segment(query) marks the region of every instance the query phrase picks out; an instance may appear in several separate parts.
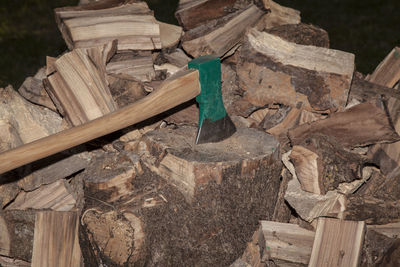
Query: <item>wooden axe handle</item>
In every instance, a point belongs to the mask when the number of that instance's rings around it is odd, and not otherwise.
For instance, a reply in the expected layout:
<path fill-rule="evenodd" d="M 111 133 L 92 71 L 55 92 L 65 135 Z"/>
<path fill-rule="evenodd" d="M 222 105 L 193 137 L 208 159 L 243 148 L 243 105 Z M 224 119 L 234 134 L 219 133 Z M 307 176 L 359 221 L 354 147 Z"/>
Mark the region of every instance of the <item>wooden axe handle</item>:
<path fill-rule="evenodd" d="M 0 154 L 0 174 L 11 170 L 21 166 L 57 153 L 121 129 L 142 121 L 159 114 L 191 99 L 197 96 L 200 92 L 199 74 L 197 70 L 185 70 L 165 81 L 156 91 L 136 102 L 119 110 L 79 126 L 68 129 L 58 133 L 18 147 Z"/>

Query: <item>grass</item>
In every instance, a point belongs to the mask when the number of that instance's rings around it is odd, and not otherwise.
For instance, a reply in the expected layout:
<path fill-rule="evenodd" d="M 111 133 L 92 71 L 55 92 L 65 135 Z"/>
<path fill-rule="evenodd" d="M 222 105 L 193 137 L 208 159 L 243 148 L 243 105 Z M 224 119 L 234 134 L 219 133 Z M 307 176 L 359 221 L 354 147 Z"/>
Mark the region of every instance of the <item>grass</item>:
<path fill-rule="evenodd" d="M 356 65 L 358 70 L 365 74 L 372 72 L 377 65 L 390 51 L 395 46 L 400 46 L 400 18 L 397 14 L 400 9 L 400 0 L 381 1 L 377 0 L 332 0 L 328 1 L 314 0 L 276 0 L 280 4 L 300 10 L 303 22 L 314 24 L 328 31 L 331 42 L 331 47 L 356 54 Z M 58 56 L 67 49 L 65 44 L 57 28 L 53 13 L 53 8 L 77 4 L 78 0 L 1 0 L 0 5 L 0 49 L 2 56 L 0 60 L 0 87 L 12 84 L 17 90 L 26 77 L 34 75 L 39 68 L 45 65 L 46 56 Z M 174 14 L 179 0 L 147 0 L 149 7 L 155 11 L 155 16 L 161 21 L 177 24 Z"/>

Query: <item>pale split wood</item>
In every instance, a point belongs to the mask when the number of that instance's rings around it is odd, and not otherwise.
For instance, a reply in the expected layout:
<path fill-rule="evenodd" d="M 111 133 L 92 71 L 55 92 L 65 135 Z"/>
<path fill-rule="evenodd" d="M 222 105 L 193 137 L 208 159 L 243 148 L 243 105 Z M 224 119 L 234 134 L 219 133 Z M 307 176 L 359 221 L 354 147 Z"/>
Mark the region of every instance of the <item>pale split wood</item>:
<path fill-rule="evenodd" d="M 260 245 L 270 259 L 278 259 L 296 263 L 308 264 L 310 257 L 315 234 L 313 231 L 302 228 L 296 224 L 283 223 L 270 221 L 260 221 L 260 229 L 264 237 L 265 242 Z"/>
<path fill-rule="evenodd" d="M 263 0 L 265 7 L 270 10 L 270 11 L 261 18 L 256 27 L 261 31 L 265 29 L 270 29 L 276 26 L 282 25 L 293 24 L 298 24 L 301 22 L 300 11 L 287 7 L 281 5 L 271 0 Z"/>
<path fill-rule="evenodd" d="M 177 45 L 179 42 L 182 36 L 183 32 L 182 27 L 158 21 L 157 22 L 159 25 L 160 30 L 160 34 L 161 46 L 163 49 L 170 48 Z"/>
<path fill-rule="evenodd" d="M 365 222 L 361 221 L 348 221 L 331 218 L 319 218 L 312 251 L 308 267 L 334 266 L 343 267 L 357 267 L 360 260 L 365 231 Z"/>
<path fill-rule="evenodd" d="M 399 82 L 400 78 L 400 47 L 394 47 L 391 51 L 385 58 L 376 68 L 372 74 L 367 78 L 368 81 L 376 83 L 387 87 L 392 88 Z"/>
<path fill-rule="evenodd" d="M 0 174 L 23 165 L 78 145 L 99 137 L 127 127 L 159 114 L 193 98 L 200 93 L 200 85 L 197 70 L 183 70 L 163 82 L 158 90 L 146 97 L 132 104 L 107 115 L 79 126 L 71 128 L 53 135 L 47 137 L 6 152 L 0 155 Z"/>
<path fill-rule="evenodd" d="M 72 194 L 68 192 L 66 185 L 64 184 L 67 182 L 61 179 L 51 184 L 42 186 L 34 191 L 30 192 L 21 191 L 20 193 L 12 203 L 5 208 L 8 210 L 13 210 L 17 209 L 21 210 L 30 209 L 51 209 L 57 211 L 68 211 L 75 207 L 76 201 Z"/>
<path fill-rule="evenodd" d="M 57 267 L 81 266 L 81 258 L 80 251 L 75 247 L 80 245 L 76 242 L 78 238 L 78 227 L 79 217 L 77 212 L 67 212 L 45 211 L 41 211 L 36 214 L 35 228 L 34 237 L 32 257 L 32 267 L 47 267 L 59 266 Z"/>
<path fill-rule="evenodd" d="M 160 30 L 158 25 L 152 13 L 145 2 L 108 0 L 75 7 L 56 8 L 55 13 L 58 26 L 67 44 L 70 49 L 97 46 L 108 42 L 115 39 L 118 39 L 118 50 L 124 50 L 128 49 L 145 50 L 161 49 Z"/>

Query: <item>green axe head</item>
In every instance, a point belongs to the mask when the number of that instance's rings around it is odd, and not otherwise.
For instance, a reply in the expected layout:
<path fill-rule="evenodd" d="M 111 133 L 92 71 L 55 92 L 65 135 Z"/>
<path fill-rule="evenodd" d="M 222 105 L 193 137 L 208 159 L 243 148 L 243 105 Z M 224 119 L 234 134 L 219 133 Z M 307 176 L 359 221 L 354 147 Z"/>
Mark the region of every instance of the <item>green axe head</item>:
<path fill-rule="evenodd" d="M 232 135 L 236 130 L 235 126 L 230 118 L 227 114 L 222 100 L 221 89 L 221 66 L 219 57 L 211 55 L 207 55 L 196 58 L 188 63 L 188 67 L 199 71 L 199 77 L 201 89 L 201 93 L 195 98 L 199 105 L 199 115 L 198 130 L 196 140 L 196 144 L 212 142 L 217 142 L 225 139 Z"/>

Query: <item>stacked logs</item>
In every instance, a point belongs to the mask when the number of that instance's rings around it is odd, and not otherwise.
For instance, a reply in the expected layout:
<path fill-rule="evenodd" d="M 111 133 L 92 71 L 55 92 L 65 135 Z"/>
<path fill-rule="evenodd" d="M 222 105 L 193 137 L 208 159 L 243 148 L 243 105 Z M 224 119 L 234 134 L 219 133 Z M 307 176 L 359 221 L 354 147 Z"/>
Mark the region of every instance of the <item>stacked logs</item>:
<path fill-rule="evenodd" d="M 194 145 L 199 110 L 193 100 L 151 119 L 55 155 L 24 166 L 0 176 L 0 264 L 8 266 L 200 266 L 321 266 L 322 262 L 340 266 L 376 266 L 399 261 L 399 147 L 398 89 L 400 77 L 399 48 L 395 48 L 371 75 L 365 76 L 356 71 L 353 54 L 329 48 L 329 34 L 316 26 L 300 23 L 300 12 L 268 0 L 181 0 L 175 14 L 181 26 L 158 22 L 144 1 L 102 0 L 76 6 L 55 9 L 56 21 L 69 50 L 56 58 L 48 57 L 46 66 L 33 77 L 27 78 L 17 92 L 10 87 L 1 89 L 0 124 L 1 152 L 92 120 L 119 109 L 156 91 L 164 80 L 186 66 L 191 59 L 206 54 L 216 54 L 222 59 L 222 93 L 226 109 L 238 129 L 233 136 L 219 143 Z"/>

